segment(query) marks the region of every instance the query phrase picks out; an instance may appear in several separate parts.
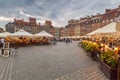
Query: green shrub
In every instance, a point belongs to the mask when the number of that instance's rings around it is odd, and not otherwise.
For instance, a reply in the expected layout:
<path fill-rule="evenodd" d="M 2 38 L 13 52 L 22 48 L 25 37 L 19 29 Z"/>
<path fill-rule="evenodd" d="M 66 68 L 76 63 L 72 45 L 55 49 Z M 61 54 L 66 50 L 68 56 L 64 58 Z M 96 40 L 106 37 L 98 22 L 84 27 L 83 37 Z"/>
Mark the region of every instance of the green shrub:
<path fill-rule="evenodd" d="M 84 49 L 88 52 L 93 52 L 97 50 L 98 50 L 98 45 L 97 44 L 92 42 L 88 42 L 88 43 L 85 47 Z"/>
<path fill-rule="evenodd" d="M 117 55 L 115 55 L 114 51 L 108 50 L 103 52 L 102 52 L 100 56 L 100 60 L 104 62 L 112 68 L 117 68 L 118 63 L 118 59 Z"/>

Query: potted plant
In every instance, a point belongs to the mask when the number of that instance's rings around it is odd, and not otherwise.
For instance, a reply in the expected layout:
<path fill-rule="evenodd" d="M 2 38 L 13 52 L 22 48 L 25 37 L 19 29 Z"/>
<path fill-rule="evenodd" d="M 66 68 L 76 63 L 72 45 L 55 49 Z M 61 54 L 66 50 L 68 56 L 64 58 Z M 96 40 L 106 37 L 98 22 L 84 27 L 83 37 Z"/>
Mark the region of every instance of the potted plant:
<path fill-rule="evenodd" d="M 82 45 L 81 45 L 84 50 L 89 54 L 86 55 L 90 56 L 93 60 L 98 60 L 97 55 L 97 54 L 99 50 L 99 45 L 94 42 L 88 41 L 84 41 L 86 40 L 82 41 Z"/>
<path fill-rule="evenodd" d="M 89 56 L 94 59 L 92 60 L 95 60 L 95 57 L 98 50 L 98 44 L 97 44 L 94 42 L 89 42 L 87 46 L 85 48 L 86 52 L 89 52 L 88 55 Z"/>
<path fill-rule="evenodd" d="M 83 40 L 81 43 L 81 46 L 84 50 L 86 46 L 87 46 L 88 42 L 88 41 Z"/>
<path fill-rule="evenodd" d="M 100 63 L 100 67 L 103 73 L 109 78 L 111 79 L 109 80 L 117 80 L 117 71 L 118 59 L 117 55 L 113 52 L 115 51 L 109 50 L 102 52 L 100 56 L 100 61 L 101 59 Z"/>

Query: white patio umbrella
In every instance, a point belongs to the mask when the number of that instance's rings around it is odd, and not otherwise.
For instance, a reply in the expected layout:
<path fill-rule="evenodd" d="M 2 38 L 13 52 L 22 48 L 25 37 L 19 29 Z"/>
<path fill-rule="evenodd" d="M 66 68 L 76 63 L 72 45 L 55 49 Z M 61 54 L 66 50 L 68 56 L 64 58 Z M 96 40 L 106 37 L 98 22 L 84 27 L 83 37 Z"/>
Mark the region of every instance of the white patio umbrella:
<path fill-rule="evenodd" d="M 45 37 L 52 37 L 54 36 L 50 34 L 43 30 L 42 32 L 41 30 L 41 32 L 34 35 L 34 36 Z"/>
<path fill-rule="evenodd" d="M 118 23 L 115 22 L 113 22 L 101 28 L 98 28 L 98 29 L 87 34 L 86 35 L 88 36 L 93 35 L 97 35 L 98 37 L 98 34 L 103 34 L 101 35 L 105 34 L 104 35 L 108 33 L 113 33 L 117 32 L 116 25 Z"/>
<path fill-rule="evenodd" d="M 118 23 L 115 22 L 113 22 L 101 28 L 100 29 L 100 30 L 95 33 L 110 33 L 117 32 L 116 28 L 116 24 Z"/>
<path fill-rule="evenodd" d="M 71 36 L 71 38 L 75 38 L 75 36 Z"/>
<path fill-rule="evenodd" d="M 22 29 L 20 29 L 20 30 L 10 35 L 11 36 L 34 36 L 30 33 L 29 33 Z"/>
<path fill-rule="evenodd" d="M 2 32 L 1 34 L 0 32 L 0 37 L 6 37 L 12 34 L 13 33 L 6 32 Z"/>
<path fill-rule="evenodd" d="M 81 38 L 81 36 L 75 36 L 75 38 Z"/>

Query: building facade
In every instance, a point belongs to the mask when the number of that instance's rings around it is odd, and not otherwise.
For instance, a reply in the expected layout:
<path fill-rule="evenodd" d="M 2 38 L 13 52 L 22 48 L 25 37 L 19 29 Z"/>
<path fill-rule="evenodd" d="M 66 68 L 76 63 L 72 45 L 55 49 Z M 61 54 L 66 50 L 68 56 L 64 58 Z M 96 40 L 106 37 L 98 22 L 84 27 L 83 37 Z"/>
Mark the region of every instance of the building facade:
<path fill-rule="evenodd" d="M 68 27 L 68 34 L 70 37 L 74 36 L 74 27 L 70 27 L 69 29 Z"/>
<path fill-rule="evenodd" d="M 29 17 L 29 22 L 22 20 L 20 20 L 14 19 L 14 22 L 9 22 L 9 23 L 5 25 L 6 31 L 13 33 L 21 29 L 23 29 L 28 32 L 34 34 L 35 34 L 41 31 L 41 25 L 36 23 L 36 19 L 34 18 Z"/>
<path fill-rule="evenodd" d="M 49 33 L 53 35 L 54 37 L 55 35 L 55 30 L 53 25 L 52 27 L 52 22 L 48 20 L 46 20 L 44 24 L 46 25 L 42 25 L 42 30 L 44 30 Z"/>
<path fill-rule="evenodd" d="M 65 27 L 60 27 L 59 30 L 59 36 L 62 37 L 63 37 L 63 33 L 62 32 L 64 31 Z"/>
<path fill-rule="evenodd" d="M 57 40 L 58 39 L 60 38 L 60 29 L 58 27 L 54 27 L 55 31 L 54 36 Z"/>
<path fill-rule="evenodd" d="M 97 29 L 102 27 L 102 15 L 100 14 L 98 14 L 94 16 L 91 16 L 91 31 L 93 31 Z"/>
<path fill-rule="evenodd" d="M 69 30 L 66 28 L 60 31 L 61 35 L 61 37 L 68 37 L 69 35 Z"/>
<path fill-rule="evenodd" d="M 106 9 L 105 13 L 102 15 L 102 26 L 106 25 L 116 20 L 114 19 L 118 17 L 119 17 L 120 13 L 120 5 L 119 8 L 113 9 Z"/>
<path fill-rule="evenodd" d="M 75 26 L 77 27 L 74 28 L 74 35 L 72 35 L 77 37 L 81 35 L 80 29 L 80 25 L 79 24 Z"/>
<path fill-rule="evenodd" d="M 82 18 L 79 20 L 80 27 L 80 31 L 81 33 L 79 34 L 84 35 L 87 33 L 91 32 L 91 22 L 90 18 L 91 20 L 90 16 L 86 16 L 88 17 Z"/>
<path fill-rule="evenodd" d="M 79 31 L 81 36 L 82 36 L 91 32 L 108 24 L 115 21 L 115 18 L 116 20 L 119 16 L 120 18 L 120 5 L 118 8 L 112 9 L 107 9 L 106 8 L 105 13 L 101 14 L 97 13 L 99 14 L 89 16 L 82 18 L 78 19 L 80 20 L 75 20 L 73 19 L 69 20 L 67 26 L 66 24 L 65 28 L 69 28 L 73 27 L 74 29 L 76 26 L 80 26 L 80 31 Z M 74 36 L 77 35 L 78 30 L 76 29 L 75 28 L 74 34 Z M 70 31 L 69 34 L 70 36 Z"/>

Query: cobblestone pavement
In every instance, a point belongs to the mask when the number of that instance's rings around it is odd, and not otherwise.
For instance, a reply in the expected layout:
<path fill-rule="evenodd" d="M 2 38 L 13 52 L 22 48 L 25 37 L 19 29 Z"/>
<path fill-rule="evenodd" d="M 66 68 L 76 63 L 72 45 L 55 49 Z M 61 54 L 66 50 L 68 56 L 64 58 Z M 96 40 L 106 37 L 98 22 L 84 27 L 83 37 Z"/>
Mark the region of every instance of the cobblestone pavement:
<path fill-rule="evenodd" d="M 65 43 L 58 43 L 57 45 L 41 46 L 37 46 L 25 47 L 19 48 L 17 55 L 9 58 L 4 58 L 0 57 L 0 80 L 108 80 L 105 75 L 101 72 L 99 68 L 99 64 L 95 61 L 92 61 L 81 48 L 77 46 L 77 42 L 73 42 L 66 45 Z"/>
<path fill-rule="evenodd" d="M 3 58 L 1 55 L 0 57 L 0 80 L 12 80 L 11 77 L 12 73 L 13 63 L 14 58 L 12 58 L 12 56 L 8 58 Z"/>

